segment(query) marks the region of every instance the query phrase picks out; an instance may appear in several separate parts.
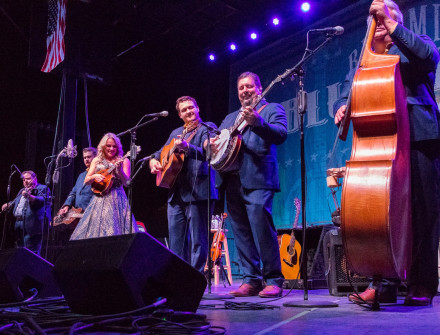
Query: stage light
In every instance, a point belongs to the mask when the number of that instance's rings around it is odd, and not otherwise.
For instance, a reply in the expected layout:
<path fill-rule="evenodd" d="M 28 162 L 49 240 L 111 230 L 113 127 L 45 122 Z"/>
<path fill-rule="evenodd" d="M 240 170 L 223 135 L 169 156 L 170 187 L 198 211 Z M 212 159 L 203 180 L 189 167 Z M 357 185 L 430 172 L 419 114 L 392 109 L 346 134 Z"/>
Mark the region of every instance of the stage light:
<path fill-rule="evenodd" d="M 253 31 L 250 35 L 250 37 L 252 40 L 256 40 L 257 38 L 257 34 L 254 32 Z"/>
<path fill-rule="evenodd" d="M 209 54 L 208 58 L 211 62 L 215 61 L 215 55 L 213 54 Z"/>
<path fill-rule="evenodd" d="M 231 43 L 229 47 L 231 51 L 236 51 L 236 47 L 237 48 L 235 44 L 233 43 Z"/>
<path fill-rule="evenodd" d="M 310 3 L 306 2 L 305 2 L 301 4 L 301 10 L 304 12 L 308 12 L 310 9 L 311 8 Z"/>
<path fill-rule="evenodd" d="M 274 18 L 272 21 L 273 25 L 275 26 L 279 25 L 279 19 L 278 18 Z"/>

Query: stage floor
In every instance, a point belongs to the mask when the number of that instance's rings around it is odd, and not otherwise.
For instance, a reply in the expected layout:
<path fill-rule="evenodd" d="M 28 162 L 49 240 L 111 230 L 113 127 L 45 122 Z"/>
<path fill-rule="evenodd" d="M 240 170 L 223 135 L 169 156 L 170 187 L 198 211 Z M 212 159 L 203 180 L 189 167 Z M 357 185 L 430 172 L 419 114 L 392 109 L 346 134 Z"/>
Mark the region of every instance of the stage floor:
<path fill-rule="evenodd" d="M 257 297 L 251 297 L 222 300 L 202 300 L 197 313 L 206 314 L 211 326 L 225 327 L 227 334 L 346 334 L 352 331 L 356 334 L 436 334 L 440 333 L 440 296 L 435 297 L 432 306 L 424 307 L 411 307 L 403 305 L 404 297 L 399 296 L 396 304 L 382 304 L 380 311 L 373 311 L 367 308 L 349 302 L 347 297 L 330 296 L 328 289 L 309 290 L 307 303 L 313 304 L 322 302 L 329 303 L 336 303 L 338 307 L 325 308 L 311 307 L 283 307 L 284 303 L 300 304 L 304 302 L 304 291 L 297 289 L 290 291 L 285 289 L 282 297 L 276 300 Z M 277 308 L 259 310 L 251 309 L 245 310 L 248 306 L 243 303 L 271 305 Z M 223 294 L 231 290 L 231 286 L 226 288 L 222 286 L 211 286 L 211 293 Z M 225 303 L 236 305 L 244 310 L 225 309 Z M 239 280 L 235 280 L 232 288 L 238 287 Z"/>

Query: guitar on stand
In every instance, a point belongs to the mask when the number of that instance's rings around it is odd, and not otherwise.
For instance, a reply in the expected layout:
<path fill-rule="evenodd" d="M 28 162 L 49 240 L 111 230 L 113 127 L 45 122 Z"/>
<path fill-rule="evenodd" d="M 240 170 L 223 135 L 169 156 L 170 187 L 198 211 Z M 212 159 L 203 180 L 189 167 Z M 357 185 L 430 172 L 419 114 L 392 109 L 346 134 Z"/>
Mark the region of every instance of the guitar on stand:
<path fill-rule="evenodd" d="M 299 261 L 301 253 L 302 248 L 298 241 L 296 241 L 295 234 L 295 229 L 297 228 L 301 205 L 301 201 L 295 197 L 294 202 L 296 213 L 291 234 L 292 235 L 284 234 L 282 235 L 281 240 L 280 250 L 281 266 L 282 272 L 286 280 L 291 280 L 300 279 L 300 263 Z"/>
<path fill-rule="evenodd" d="M 230 287 L 231 284 L 224 268 L 222 260 L 222 253 L 224 241 L 226 237 L 225 235 L 224 226 L 225 219 L 227 218 L 227 213 L 223 213 L 221 216 L 217 215 L 213 217 L 211 226 L 216 227 L 216 231 L 214 235 L 212 244 L 211 249 L 211 259 L 215 266 L 219 267 L 223 277 L 223 282 L 225 277 Z M 224 285 L 226 288 L 225 284 Z"/>
<path fill-rule="evenodd" d="M 176 138 L 173 138 L 169 144 L 163 147 L 161 152 L 159 161 L 163 169 L 157 173 L 156 178 L 156 185 L 159 187 L 168 188 L 168 189 L 172 188 L 175 182 L 178 175 L 182 169 L 184 160 L 185 154 L 176 147 L 175 142 Z M 192 126 L 185 128 L 181 136 L 182 140 L 186 134 L 191 133 L 185 140 L 188 144 L 195 135 L 197 131 L 201 124 L 197 124 Z"/>

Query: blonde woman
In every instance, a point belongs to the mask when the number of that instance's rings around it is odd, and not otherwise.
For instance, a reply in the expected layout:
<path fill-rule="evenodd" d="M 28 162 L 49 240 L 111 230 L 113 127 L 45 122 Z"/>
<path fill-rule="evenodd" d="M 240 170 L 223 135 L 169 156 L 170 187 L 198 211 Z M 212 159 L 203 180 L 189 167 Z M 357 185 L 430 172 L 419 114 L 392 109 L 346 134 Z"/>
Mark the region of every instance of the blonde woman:
<path fill-rule="evenodd" d="M 71 236 L 71 240 L 91 238 L 125 234 L 138 231 L 134 218 L 132 220 L 133 228 L 130 227 L 129 206 L 127 197 L 123 188 L 129 179 L 130 175 L 130 161 L 126 158 L 122 160 L 123 152 L 120 140 L 114 133 L 106 133 L 98 144 L 98 155 L 93 159 L 83 184 L 90 185 L 95 181 L 100 183 L 104 178 L 100 171 L 116 166 L 113 171 L 114 178 L 113 183 L 110 189 L 102 195 L 94 195 L 83 216 Z"/>

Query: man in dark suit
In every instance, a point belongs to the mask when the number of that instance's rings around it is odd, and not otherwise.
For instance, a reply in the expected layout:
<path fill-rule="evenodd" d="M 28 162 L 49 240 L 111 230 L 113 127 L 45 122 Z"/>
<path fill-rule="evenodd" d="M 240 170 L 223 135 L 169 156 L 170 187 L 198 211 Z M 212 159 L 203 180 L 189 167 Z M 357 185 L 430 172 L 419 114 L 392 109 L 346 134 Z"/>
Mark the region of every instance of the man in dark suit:
<path fill-rule="evenodd" d="M 87 173 L 91 163 L 93 159 L 97 154 L 96 148 L 90 147 L 83 149 L 83 160 L 86 167 L 86 170 L 79 175 L 73 188 L 69 194 L 65 202 L 57 214 L 66 214 L 71 207 L 86 209 L 94 193 L 92 191 L 90 185 L 85 185 L 84 182 Z"/>
<path fill-rule="evenodd" d="M 40 254 L 45 216 L 50 220 L 51 193 L 47 186 L 38 183 L 36 174 L 32 171 L 24 171 L 22 174 L 23 184 L 24 188 L 20 190 L 16 198 L 8 204 L 2 205 L 2 210 L 13 206 L 13 214 L 16 220 L 15 227 L 16 245 L 19 247 L 25 247 L 37 254 Z"/>
<path fill-rule="evenodd" d="M 203 273 L 208 254 L 208 214 L 207 210 L 208 188 L 210 186 L 211 197 L 210 216 L 212 216 L 214 200 L 219 197 L 215 188 L 215 174 L 211 170 L 211 180 L 208 179 L 208 166 L 205 151 L 209 132 L 208 128 L 200 123 L 202 121 L 199 114 L 199 108 L 195 99 L 188 96 L 184 96 L 177 99 L 176 108 L 184 125 L 172 131 L 165 145 L 169 145 L 173 138 L 177 152 L 184 152 L 184 160 L 182 168 L 169 192 L 167 213 L 168 217 L 169 239 L 169 245 L 171 250 L 188 262 L 196 269 Z M 164 168 L 159 161 L 163 146 L 149 162 L 151 173 L 156 174 Z M 217 127 L 211 122 L 210 126 Z"/>
<path fill-rule="evenodd" d="M 408 285 L 409 289 L 408 295 L 405 300 L 405 305 L 429 305 L 437 291 L 438 281 L 438 258 L 439 236 L 438 230 L 440 182 L 440 115 L 434 93 L 434 87 L 436 68 L 439 61 L 439 53 L 433 41 L 426 35 L 417 35 L 403 26 L 403 16 L 397 4 L 390 0 L 374 0 L 370 8 L 370 14 L 375 15 L 378 21 L 373 43 L 374 51 L 380 54 L 386 53 L 400 56 L 400 66 L 402 78 L 406 93 L 410 125 L 411 195 L 413 244 L 412 253 L 412 264 L 410 269 Z M 347 78 L 339 100 L 334 104 L 335 116 L 335 123 L 339 124 L 345 113 L 347 99 L 354 71 Z M 383 281 L 379 294 L 379 302 L 396 302 L 397 281 Z M 359 296 L 365 301 L 372 302 L 374 297 L 374 290 L 370 287 Z M 350 300 L 356 302 L 362 301 L 352 294 Z"/>
<path fill-rule="evenodd" d="M 219 129 L 230 128 L 241 115 L 249 125 L 243 132 L 242 145 L 239 155 L 237 169 L 229 172 L 220 174 L 225 187 L 227 209 L 229 216 L 232 220 L 232 228 L 237 249 L 244 276 L 242 284 L 238 289 L 229 293 L 235 296 L 244 296 L 277 297 L 281 295 L 284 278 L 282 274 L 277 235 L 272 216 L 272 206 L 274 193 L 280 190 L 277 160 L 276 146 L 284 142 L 287 136 L 287 120 L 285 112 L 281 105 L 267 102 L 264 99 L 253 108 L 257 98 L 263 92 L 259 76 L 251 72 L 245 72 L 240 75 L 237 81 L 238 95 L 242 108 L 226 116 Z M 212 152 L 219 152 L 217 139 L 212 139 L 211 144 Z"/>

